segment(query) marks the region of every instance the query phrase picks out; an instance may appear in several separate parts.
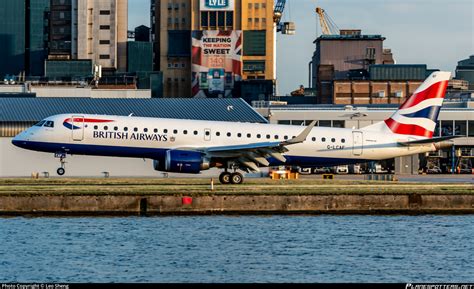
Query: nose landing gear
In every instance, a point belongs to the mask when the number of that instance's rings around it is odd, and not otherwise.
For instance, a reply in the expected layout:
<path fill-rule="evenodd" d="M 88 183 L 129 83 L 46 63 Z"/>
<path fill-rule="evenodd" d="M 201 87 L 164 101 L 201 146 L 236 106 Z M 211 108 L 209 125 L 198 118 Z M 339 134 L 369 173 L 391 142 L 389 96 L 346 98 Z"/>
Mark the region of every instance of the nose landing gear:
<path fill-rule="evenodd" d="M 60 159 L 60 166 L 57 170 L 57 174 L 61 176 L 65 174 L 65 168 L 66 160 L 65 162 L 66 157 L 66 153 L 55 153 L 55 157 Z"/>

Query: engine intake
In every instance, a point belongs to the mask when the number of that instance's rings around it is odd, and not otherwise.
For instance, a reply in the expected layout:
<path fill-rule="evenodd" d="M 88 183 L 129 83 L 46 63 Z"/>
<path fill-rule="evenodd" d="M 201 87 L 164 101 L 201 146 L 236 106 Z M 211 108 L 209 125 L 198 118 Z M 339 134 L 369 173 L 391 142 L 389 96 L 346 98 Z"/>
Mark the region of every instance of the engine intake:
<path fill-rule="evenodd" d="M 209 160 L 203 157 L 203 154 L 198 152 L 193 151 L 175 150 L 167 150 L 163 158 L 153 161 L 153 165 L 155 170 L 160 171 L 182 173 L 197 174 L 201 172 L 202 170 L 206 170 L 210 168 Z"/>

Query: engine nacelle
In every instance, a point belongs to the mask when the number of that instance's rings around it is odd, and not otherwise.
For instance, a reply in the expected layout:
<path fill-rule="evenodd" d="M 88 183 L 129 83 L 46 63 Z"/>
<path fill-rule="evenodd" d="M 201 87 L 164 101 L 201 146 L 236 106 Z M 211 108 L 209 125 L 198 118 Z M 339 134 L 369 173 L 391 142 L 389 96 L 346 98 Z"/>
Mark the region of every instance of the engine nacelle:
<path fill-rule="evenodd" d="M 153 165 L 155 170 L 160 171 L 182 173 L 196 174 L 200 173 L 200 171 L 209 169 L 210 165 L 209 161 L 199 152 L 180 150 L 169 150 L 165 153 L 164 157 L 153 161 Z"/>

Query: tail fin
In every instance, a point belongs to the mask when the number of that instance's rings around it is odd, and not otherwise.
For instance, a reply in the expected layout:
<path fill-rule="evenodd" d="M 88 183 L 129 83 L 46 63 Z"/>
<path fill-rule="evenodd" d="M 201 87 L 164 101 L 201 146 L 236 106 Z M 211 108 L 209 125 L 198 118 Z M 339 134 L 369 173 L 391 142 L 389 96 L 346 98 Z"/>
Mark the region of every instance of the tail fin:
<path fill-rule="evenodd" d="M 439 71 L 431 74 L 418 88 L 411 97 L 409 97 L 391 117 L 379 123 L 363 128 L 363 130 L 379 130 L 398 134 L 418 136 L 432 138 L 438 118 L 439 112 L 445 96 L 446 90 L 451 73 Z"/>

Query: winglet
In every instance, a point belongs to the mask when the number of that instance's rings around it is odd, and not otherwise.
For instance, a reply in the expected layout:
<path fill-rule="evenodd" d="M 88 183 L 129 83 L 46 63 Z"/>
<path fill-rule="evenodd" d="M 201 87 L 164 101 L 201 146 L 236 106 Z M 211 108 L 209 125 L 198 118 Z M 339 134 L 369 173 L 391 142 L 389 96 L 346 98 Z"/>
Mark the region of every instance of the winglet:
<path fill-rule="evenodd" d="M 317 121 L 314 120 L 297 136 L 296 137 L 286 141 L 282 142 L 281 145 L 288 145 L 300 143 L 304 142 L 307 137 L 310 133 L 314 126 L 316 125 Z"/>

